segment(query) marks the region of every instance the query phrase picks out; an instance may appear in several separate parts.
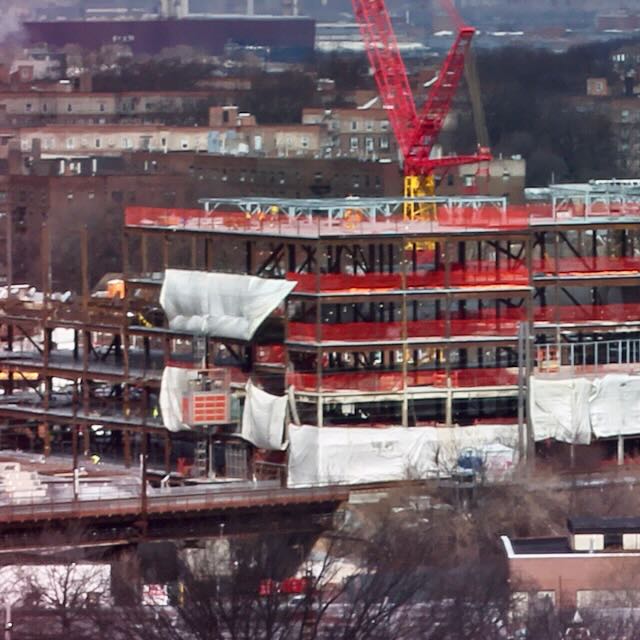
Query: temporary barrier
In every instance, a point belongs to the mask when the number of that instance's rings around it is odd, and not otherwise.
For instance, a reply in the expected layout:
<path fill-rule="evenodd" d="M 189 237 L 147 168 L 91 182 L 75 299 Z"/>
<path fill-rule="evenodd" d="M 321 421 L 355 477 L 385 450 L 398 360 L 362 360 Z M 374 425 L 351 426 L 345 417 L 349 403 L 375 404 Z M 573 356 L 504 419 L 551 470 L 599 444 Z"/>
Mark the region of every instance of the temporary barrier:
<path fill-rule="evenodd" d="M 255 362 L 261 364 L 280 365 L 285 363 L 285 354 L 283 345 L 261 345 L 256 348 L 255 358 Z"/>
<path fill-rule="evenodd" d="M 439 225 L 445 227 L 491 229 L 526 229 L 529 224 L 529 211 L 524 207 L 510 206 L 505 209 L 493 206 L 475 207 L 468 206 L 456 207 L 440 206 L 437 212 L 437 221 Z"/>
<path fill-rule="evenodd" d="M 287 384 L 292 385 L 297 391 L 324 392 L 350 391 L 383 393 L 403 391 L 403 373 L 390 371 L 351 371 L 342 373 L 328 372 L 323 373 L 321 389 L 318 388 L 318 376 L 314 373 L 287 372 Z M 487 368 L 485 369 L 455 369 L 450 372 L 449 378 L 444 370 L 411 370 L 407 372 L 406 379 L 407 387 L 447 387 L 449 379 L 453 388 L 501 387 L 518 385 L 517 370 L 501 368 Z"/>
<path fill-rule="evenodd" d="M 285 448 L 283 444 L 283 437 L 287 403 L 287 396 L 274 396 L 260 389 L 250 381 L 246 384 L 246 396 L 243 413 L 241 437 L 260 449 L 273 450 L 281 450 Z"/>
<path fill-rule="evenodd" d="M 401 290 L 403 281 L 402 274 L 383 274 L 373 273 L 362 275 L 325 274 L 324 275 L 288 273 L 286 279 L 297 282 L 296 291 L 312 293 L 317 292 L 348 292 L 352 291 L 373 292 Z M 455 263 L 451 264 L 449 286 L 458 287 L 525 286 L 529 284 L 529 274 L 524 264 L 511 261 L 497 268 L 495 261 L 467 261 L 464 265 Z M 446 284 L 446 275 L 444 267 L 413 274 L 406 274 L 406 285 L 408 289 L 423 289 L 444 288 Z"/>
<path fill-rule="evenodd" d="M 551 438 L 561 441 L 577 444 L 590 444 L 592 434 L 599 438 L 636 435 L 640 434 L 640 377 L 626 374 L 610 374 L 591 380 L 582 378 L 560 379 L 541 379 L 533 376 L 531 383 L 530 403 L 531 417 L 535 439 L 540 440 Z"/>
<path fill-rule="evenodd" d="M 611 305 L 557 306 L 549 306 L 535 309 L 534 318 L 536 323 L 551 322 L 575 323 L 584 322 L 619 322 L 640 321 L 640 304 L 609 304 Z"/>
<path fill-rule="evenodd" d="M 296 426 L 289 426 L 290 444 L 288 481 L 290 486 L 309 486 L 327 484 L 351 484 L 427 478 L 439 474 L 451 474 L 457 466 L 460 455 L 466 450 L 472 449 L 486 461 L 486 471 L 491 474 L 497 471 L 503 474 L 514 466 L 517 460 L 518 426 L 512 425 L 484 425 L 456 428 L 415 427 L 411 428 L 355 428 Z"/>
<path fill-rule="evenodd" d="M 371 322 L 319 324 L 320 335 L 316 336 L 316 325 L 311 323 L 290 322 L 288 326 L 288 339 L 292 341 L 307 342 L 316 342 L 317 338 L 322 342 L 344 342 L 401 341 L 403 337 L 403 322 Z M 519 323 L 526 320 L 526 309 L 522 307 L 501 309 L 498 313 L 494 308 L 484 309 L 480 312 L 456 313 L 451 314 L 449 326 L 452 337 L 459 336 L 492 336 L 507 337 L 516 335 Z M 412 339 L 445 337 L 446 323 L 444 319 L 430 320 L 410 321 L 406 323 L 407 339 Z"/>
<path fill-rule="evenodd" d="M 534 260 L 532 266 L 533 272 L 547 275 L 564 274 L 568 275 L 579 274 L 602 274 L 636 273 L 640 272 L 640 258 L 629 258 L 600 256 L 592 257 L 562 257 L 558 259 L 557 264 L 555 259 L 550 257 Z"/>

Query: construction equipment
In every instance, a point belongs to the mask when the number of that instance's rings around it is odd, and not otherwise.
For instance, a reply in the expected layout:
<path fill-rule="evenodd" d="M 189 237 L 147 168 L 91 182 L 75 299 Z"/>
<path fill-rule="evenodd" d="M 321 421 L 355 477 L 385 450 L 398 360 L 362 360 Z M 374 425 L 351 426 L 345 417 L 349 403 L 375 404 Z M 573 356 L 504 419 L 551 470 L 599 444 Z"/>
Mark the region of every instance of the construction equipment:
<path fill-rule="evenodd" d="M 182 398 L 183 423 L 193 426 L 199 426 L 222 425 L 230 422 L 230 375 L 228 369 L 220 369 L 199 370 L 197 378 L 191 381 L 187 390 Z"/>
<path fill-rule="evenodd" d="M 352 0 L 354 12 L 374 74 L 383 107 L 388 111 L 389 119 L 404 160 L 405 188 L 405 198 L 418 198 L 434 195 L 436 183 L 435 174 L 457 166 L 487 162 L 492 158 L 483 148 L 474 155 L 433 157 L 434 147 L 443 128 L 465 68 L 465 62 L 475 30 L 463 22 L 451 0 L 439 0 L 455 25 L 457 36 L 419 114 L 388 11 L 383 0 Z M 405 219 L 428 219 L 433 217 L 432 208 L 408 202 L 404 212 Z"/>

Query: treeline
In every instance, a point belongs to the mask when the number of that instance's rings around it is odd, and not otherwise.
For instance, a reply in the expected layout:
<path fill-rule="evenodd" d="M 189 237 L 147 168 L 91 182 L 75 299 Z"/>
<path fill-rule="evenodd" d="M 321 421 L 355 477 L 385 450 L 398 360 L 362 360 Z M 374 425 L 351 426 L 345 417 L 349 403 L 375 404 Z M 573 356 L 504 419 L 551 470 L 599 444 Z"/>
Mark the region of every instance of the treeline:
<path fill-rule="evenodd" d="M 528 162 L 527 184 L 531 186 L 544 186 L 552 180 L 584 180 L 600 177 L 610 177 L 618 173 L 615 143 L 611 121 L 607 114 L 579 107 L 575 98 L 586 94 L 586 82 L 588 77 L 605 77 L 615 90 L 620 90 L 620 80 L 614 73 L 610 59 L 613 51 L 621 46 L 620 42 L 574 47 L 567 52 L 558 54 L 545 50 L 518 48 L 506 48 L 478 54 L 478 66 L 490 137 L 494 152 L 506 155 L 521 154 Z"/>

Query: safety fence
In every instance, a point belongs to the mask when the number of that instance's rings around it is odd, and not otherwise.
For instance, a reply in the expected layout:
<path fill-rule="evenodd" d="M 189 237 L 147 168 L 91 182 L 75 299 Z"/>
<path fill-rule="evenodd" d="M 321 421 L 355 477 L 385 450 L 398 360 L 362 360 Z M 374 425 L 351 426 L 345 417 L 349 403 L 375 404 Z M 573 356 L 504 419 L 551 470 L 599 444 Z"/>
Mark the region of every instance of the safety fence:
<path fill-rule="evenodd" d="M 579 306 L 575 305 L 549 306 L 535 309 L 534 320 L 538 323 L 554 323 L 558 322 L 565 323 L 598 322 L 640 322 L 640 304 L 611 304 L 607 305 L 589 305 Z"/>
<path fill-rule="evenodd" d="M 640 273 L 640 258 L 633 258 L 598 256 L 594 257 L 586 256 L 584 257 L 560 257 L 557 261 L 552 257 L 547 257 L 543 259 L 534 259 L 532 263 L 532 269 L 535 274 L 541 273 L 550 275 L 559 274 L 601 274 Z"/>
<path fill-rule="evenodd" d="M 311 323 L 290 322 L 288 326 L 288 340 L 296 342 L 351 342 L 403 341 L 403 322 L 358 322 L 334 324 L 323 323 L 317 326 Z M 517 336 L 519 323 L 525 320 L 525 310 L 520 308 L 503 310 L 504 316 L 497 316 L 494 310 L 488 310 L 487 315 L 482 317 L 472 314 L 465 318 L 459 318 L 456 313 L 448 322 L 450 336 Z M 406 322 L 406 339 L 411 340 L 434 337 L 445 337 L 447 329 L 447 323 L 445 319 L 410 321 Z"/>
<path fill-rule="evenodd" d="M 428 234 L 450 229 L 507 230 L 527 229 L 529 222 L 529 212 L 526 207 L 511 207 L 504 209 L 493 206 L 451 206 L 440 204 L 429 207 L 428 213 L 413 220 L 407 220 L 401 212 L 372 219 L 362 210 L 353 205 L 330 216 L 312 211 L 300 216 L 293 216 L 276 206 L 251 212 L 168 208 L 136 207 L 127 207 L 125 213 L 125 225 L 132 227 L 167 227 L 179 229 L 193 229 L 217 231 L 233 231 L 257 233 L 280 233 L 284 235 L 333 235 L 373 233 L 389 233 Z"/>
<path fill-rule="evenodd" d="M 450 371 L 449 375 L 443 370 L 409 370 L 405 377 L 401 371 L 355 371 L 335 373 L 325 372 L 320 377 L 314 373 L 288 372 L 286 381 L 298 391 L 333 393 L 332 392 L 352 391 L 370 393 L 402 392 L 406 383 L 406 387 L 466 388 L 516 386 L 518 382 L 517 371 L 503 368 L 487 368 L 483 369 L 458 369 Z"/>
<path fill-rule="evenodd" d="M 405 281 L 407 289 L 427 289 L 451 287 L 463 288 L 470 287 L 520 287 L 529 285 L 529 274 L 523 263 L 498 268 L 494 261 L 469 261 L 465 265 L 455 264 L 451 265 L 448 282 L 445 267 L 418 273 L 409 273 L 403 278 L 403 274 L 388 274 L 372 273 L 361 275 L 327 274 L 309 274 L 287 273 L 287 279 L 298 283 L 296 292 L 317 293 L 361 291 L 366 292 L 402 290 Z"/>
<path fill-rule="evenodd" d="M 277 365 L 284 364 L 285 360 L 285 350 L 284 345 L 273 344 L 275 345 L 261 345 L 256 348 L 255 355 L 255 362 L 259 364 L 272 365 Z"/>
<path fill-rule="evenodd" d="M 452 206 L 448 203 L 425 204 L 423 214 L 412 220 L 406 220 L 401 210 L 371 219 L 364 206 L 361 210 L 356 202 L 333 212 L 331 216 L 310 209 L 303 215 L 293 215 L 277 206 L 254 209 L 249 212 L 241 210 L 217 210 L 141 207 L 127 207 L 125 211 L 125 225 L 132 227 L 162 227 L 224 231 L 242 231 L 254 233 L 279 231 L 284 235 L 308 235 L 313 231 L 317 234 L 326 234 L 404 232 L 409 234 L 432 233 L 446 229 L 514 230 L 525 229 L 536 222 L 586 219 L 596 217 L 640 217 L 640 203 L 594 203 L 589 206 L 540 203 L 499 207 L 466 203 L 459 206 Z"/>

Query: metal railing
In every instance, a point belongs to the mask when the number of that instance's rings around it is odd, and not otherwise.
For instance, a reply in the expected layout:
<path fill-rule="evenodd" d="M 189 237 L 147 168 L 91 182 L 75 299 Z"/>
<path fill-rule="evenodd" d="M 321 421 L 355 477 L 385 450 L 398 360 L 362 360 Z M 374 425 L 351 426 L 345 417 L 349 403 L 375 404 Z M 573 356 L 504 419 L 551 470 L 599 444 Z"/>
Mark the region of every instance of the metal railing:
<path fill-rule="evenodd" d="M 638 368 L 633 365 L 640 365 L 640 338 L 622 338 L 613 340 L 604 340 L 546 344 L 536 346 L 536 364 L 538 370 L 552 372 L 560 369 L 566 372 L 585 373 L 618 370 L 625 371 Z"/>
<path fill-rule="evenodd" d="M 10 504 L 0 505 L 0 521 L 6 523 L 107 516 L 111 517 L 146 514 L 184 513 L 220 509 L 238 509 L 271 505 L 330 501 L 347 499 L 344 491 L 330 487 L 302 489 L 283 489 L 276 480 L 257 483 L 247 482 L 221 485 L 212 490 L 212 484 L 205 487 L 183 487 L 148 490 L 144 501 L 141 491 L 137 496 L 114 498 L 112 493 L 86 499 L 55 499 L 52 491 L 48 497 L 14 501 Z"/>

